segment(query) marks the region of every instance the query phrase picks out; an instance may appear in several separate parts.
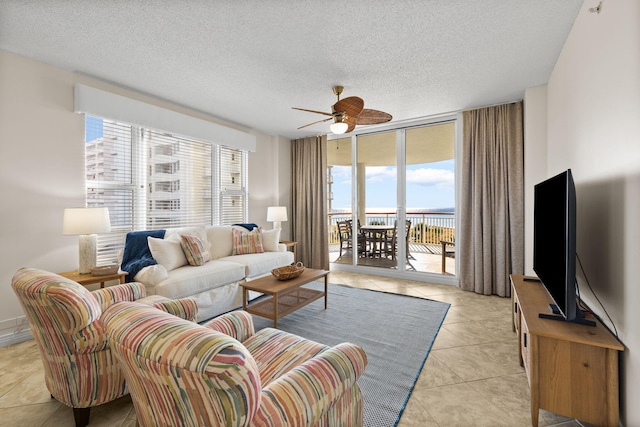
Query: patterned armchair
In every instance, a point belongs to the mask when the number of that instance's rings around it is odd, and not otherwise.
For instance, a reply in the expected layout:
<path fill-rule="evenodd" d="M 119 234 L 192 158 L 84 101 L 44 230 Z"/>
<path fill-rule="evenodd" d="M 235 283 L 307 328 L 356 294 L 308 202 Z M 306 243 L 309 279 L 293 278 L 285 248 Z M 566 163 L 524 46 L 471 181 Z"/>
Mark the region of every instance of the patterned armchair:
<path fill-rule="evenodd" d="M 89 420 L 90 408 L 111 401 L 128 393 L 123 374 L 109 346 L 102 319 L 102 311 L 114 303 L 124 301 L 138 301 L 187 319 L 195 320 L 198 308 L 192 299 L 171 300 L 159 296 L 145 297 L 145 287 L 137 283 L 131 283 L 104 288 L 91 292 L 80 284 L 50 272 L 31 268 L 20 268 L 12 278 L 12 286 L 22 306 L 30 325 L 32 334 L 38 345 L 44 366 L 46 385 L 53 398 L 73 408 L 76 426 L 86 426 Z"/>
<path fill-rule="evenodd" d="M 140 426 L 346 426 L 361 426 L 363 422 L 363 397 L 357 381 L 367 365 L 366 353 L 355 344 L 343 343 L 331 348 L 280 330 L 267 328 L 255 333 L 251 316 L 243 310 L 225 314 L 203 325 L 193 324 L 137 303 L 120 303 L 105 311 L 105 323 L 111 347 L 123 366 Z"/>

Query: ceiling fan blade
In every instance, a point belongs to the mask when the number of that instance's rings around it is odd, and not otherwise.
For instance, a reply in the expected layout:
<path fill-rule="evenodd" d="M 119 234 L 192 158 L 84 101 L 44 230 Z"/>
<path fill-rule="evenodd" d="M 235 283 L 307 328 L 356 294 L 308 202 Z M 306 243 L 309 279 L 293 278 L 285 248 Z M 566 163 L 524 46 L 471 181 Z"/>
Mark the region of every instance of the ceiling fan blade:
<path fill-rule="evenodd" d="M 359 116 L 362 112 L 364 108 L 364 102 L 361 98 L 354 96 L 341 99 L 333 105 L 333 111 L 337 113 L 346 113 L 347 116 L 351 117 L 355 117 Z"/>
<path fill-rule="evenodd" d="M 332 118 L 328 118 L 326 119 L 320 120 L 297 128 L 298 129 L 306 128 L 306 127 L 319 123 L 326 122 L 332 120 Z"/>
<path fill-rule="evenodd" d="M 356 125 L 354 124 L 356 123 L 350 123 L 349 126 L 345 132 L 346 133 L 348 133 L 354 130 Z"/>
<path fill-rule="evenodd" d="M 369 109 L 363 109 L 361 113 L 355 117 L 355 123 L 359 125 L 367 125 L 383 123 L 387 122 L 392 120 L 392 116 L 389 114 L 381 111 Z"/>
<path fill-rule="evenodd" d="M 333 114 L 320 111 L 313 110 L 300 108 L 294 107 L 292 107 L 292 109 L 309 112 L 326 115 L 329 116 L 333 116 Z"/>

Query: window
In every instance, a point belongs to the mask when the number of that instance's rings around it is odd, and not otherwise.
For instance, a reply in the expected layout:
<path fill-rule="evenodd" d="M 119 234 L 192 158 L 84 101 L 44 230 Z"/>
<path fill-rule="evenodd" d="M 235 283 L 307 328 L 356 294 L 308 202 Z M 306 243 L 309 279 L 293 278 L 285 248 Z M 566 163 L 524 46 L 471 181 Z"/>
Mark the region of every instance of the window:
<path fill-rule="evenodd" d="M 112 233 L 99 236 L 98 245 L 98 265 L 116 262 L 119 251 L 123 248 L 126 233 L 135 230 L 159 229 L 189 226 L 246 222 L 247 214 L 247 152 L 166 134 L 161 132 L 89 116 L 85 120 L 86 191 L 87 207 L 108 207 L 112 225 Z"/>
<path fill-rule="evenodd" d="M 248 214 L 247 198 L 248 194 L 246 189 L 247 187 L 248 175 L 246 163 L 247 161 L 247 153 L 236 149 L 218 146 L 215 155 L 215 163 L 216 167 L 214 181 L 217 192 L 217 200 L 214 202 L 216 207 L 215 211 L 220 215 L 215 219 L 217 223 L 224 224 L 230 224 L 238 222 L 236 218 L 247 218 Z"/>

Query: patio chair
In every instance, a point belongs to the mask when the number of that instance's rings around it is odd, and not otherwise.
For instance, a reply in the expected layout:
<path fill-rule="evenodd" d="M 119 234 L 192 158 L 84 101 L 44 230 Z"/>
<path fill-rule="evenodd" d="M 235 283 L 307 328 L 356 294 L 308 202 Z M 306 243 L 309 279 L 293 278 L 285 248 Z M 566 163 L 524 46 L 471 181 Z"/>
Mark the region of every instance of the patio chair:
<path fill-rule="evenodd" d="M 198 311 L 195 301 L 188 298 L 173 300 L 159 296 L 145 297 L 146 291 L 144 285 L 137 283 L 128 283 L 90 291 L 76 282 L 53 273 L 32 268 L 20 268 L 13 277 L 12 286 L 25 313 L 33 336 L 38 346 L 44 367 L 46 386 L 52 397 L 73 409 L 76 427 L 83 427 L 88 424 L 91 408 L 114 400 L 128 393 L 123 373 L 108 343 L 103 322 L 103 310 L 118 302 L 136 300 L 145 304 L 150 309 L 160 313 L 166 311 L 193 321 Z"/>
<path fill-rule="evenodd" d="M 353 231 L 352 220 L 347 220 L 343 221 L 339 221 L 337 222 L 339 238 L 340 242 L 340 258 L 343 253 L 343 248 L 347 252 L 352 251 L 352 237 Z M 364 236 L 359 231 L 359 221 L 358 224 L 357 238 L 358 250 L 358 254 L 362 254 L 366 252 L 365 244 L 366 245 Z"/>
<path fill-rule="evenodd" d="M 394 230 L 387 235 L 385 243 L 385 252 L 386 256 L 391 257 L 392 260 L 396 260 L 397 256 L 397 238 L 398 234 L 397 221 L 396 221 Z M 409 245 L 410 237 L 411 221 L 406 219 L 405 224 L 405 239 L 406 245 L 405 249 L 406 257 L 407 261 L 414 258 L 410 254 L 410 249 Z"/>
<path fill-rule="evenodd" d="M 357 381 L 367 365 L 366 352 L 354 344 L 344 343 L 329 347 L 277 329 L 265 328 L 255 333 L 251 315 L 243 311 L 227 313 L 203 325 L 194 324 L 134 302 L 122 302 L 105 311 L 106 329 L 110 344 L 122 365 L 134 405 L 138 426 L 363 426 L 363 396 Z"/>
<path fill-rule="evenodd" d="M 455 258 L 455 242 L 449 241 L 441 240 L 442 250 L 442 274 L 446 274 L 446 258 Z"/>
<path fill-rule="evenodd" d="M 352 249 L 351 224 L 347 221 L 338 221 L 337 223 L 339 239 L 340 243 L 340 258 L 343 254 L 343 248 L 347 252 Z"/>

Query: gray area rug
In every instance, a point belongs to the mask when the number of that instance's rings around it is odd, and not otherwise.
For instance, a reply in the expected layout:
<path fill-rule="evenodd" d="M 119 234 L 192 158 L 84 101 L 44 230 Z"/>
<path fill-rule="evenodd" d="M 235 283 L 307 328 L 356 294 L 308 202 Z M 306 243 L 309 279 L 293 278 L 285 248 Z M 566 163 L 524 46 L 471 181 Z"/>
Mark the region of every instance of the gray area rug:
<path fill-rule="evenodd" d="M 330 346 L 343 342 L 351 342 L 362 347 L 367 352 L 368 366 L 359 381 L 365 400 L 364 425 L 368 427 L 384 427 L 395 426 L 399 420 L 450 305 L 445 303 L 420 298 L 330 284 L 328 290 L 328 308 L 324 311 L 324 300 L 320 299 L 278 320 L 278 328 Z M 273 321 L 253 315 L 255 330 L 273 326 Z M 320 290 L 324 284 L 315 282 L 306 286 Z"/>

